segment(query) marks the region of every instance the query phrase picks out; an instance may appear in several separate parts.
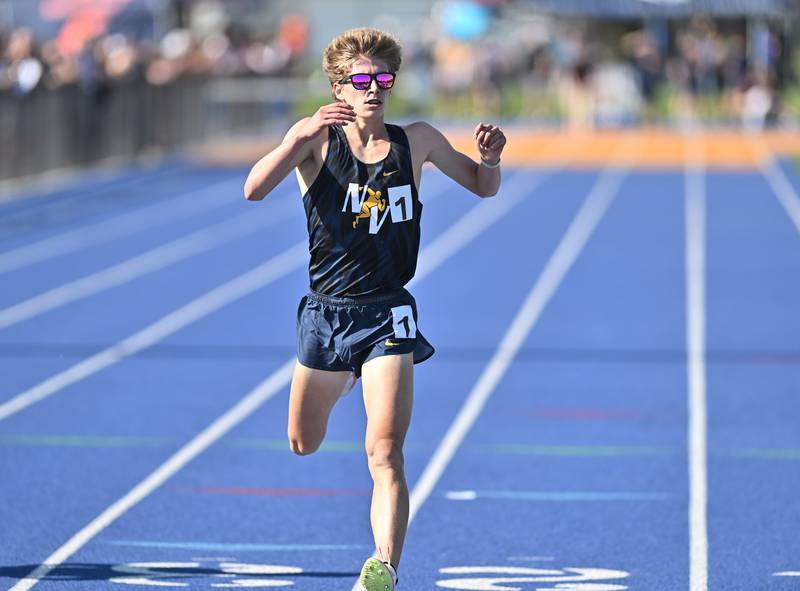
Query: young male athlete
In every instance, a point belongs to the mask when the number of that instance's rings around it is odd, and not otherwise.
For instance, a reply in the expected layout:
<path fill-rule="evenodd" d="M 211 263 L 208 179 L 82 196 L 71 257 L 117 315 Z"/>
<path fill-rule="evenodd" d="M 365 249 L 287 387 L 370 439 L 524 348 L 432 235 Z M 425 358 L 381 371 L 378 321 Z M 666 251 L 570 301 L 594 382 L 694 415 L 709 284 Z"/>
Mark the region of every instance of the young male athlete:
<path fill-rule="evenodd" d="M 365 444 L 369 468 L 374 484 L 371 507 L 371 523 L 377 555 L 364 563 L 359 581 L 367 591 L 394 590 L 409 516 L 409 499 L 403 464 L 403 445 L 411 417 L 413 393 L 413 364 L 427 360 L 435 350 L 418 330 L 416 301 L 403 286 L 414 276 L 418 254 L 422 205 L 418 197 L 422 163 L 431 162 L 449 177 L 482 198 L 497 194 L 500 182 L 500 156 L 507 139 L 498 127 L 481 123 L 473 130 L 480 163 L 455 150 L 444 136 L 432 126 L 421 121 L 402 127 L 384 123 L 384 112 L 401 63 L 401 48 L 393 36 L 374 29 L 353 29 L 334 39 L 324 51 L 323 67 L 330 80 L 335 102 L 321 107 L 313 116 L 302 119 L 289 130 L 281 144 L 254 165 L 244 187 L 247 200 L 261 200 L 295 168 L 308 221 L 310 260 L 310 292 L 301 299 L 297 315 L 297 356 L 289 400 L 288 434 L 291 450 L 300 455 L 313 453 L 321 445 L 333 405 L 362 376 L 367 422 Z"/>

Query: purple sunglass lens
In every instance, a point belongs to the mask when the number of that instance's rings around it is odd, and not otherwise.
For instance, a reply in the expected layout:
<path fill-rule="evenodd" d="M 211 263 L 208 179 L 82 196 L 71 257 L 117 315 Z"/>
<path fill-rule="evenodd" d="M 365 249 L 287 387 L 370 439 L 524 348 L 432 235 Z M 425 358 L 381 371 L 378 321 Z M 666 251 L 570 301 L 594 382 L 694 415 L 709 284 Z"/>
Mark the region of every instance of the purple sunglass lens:
<path fill-rule="evenodd" d="M 392 86 L 394 79 L 394 75 L 390 73 L 381 73 L 376 76 L 376 80 L 378 84 L 382 87 L 387 88 Z"/>
<path fill-rule="evenodd" d="M 368 74 L 355 74 L 351 76 L 351 81 L 355 88 L 362 87 L 367 88 L 371 84 L 372 76 Z"/>

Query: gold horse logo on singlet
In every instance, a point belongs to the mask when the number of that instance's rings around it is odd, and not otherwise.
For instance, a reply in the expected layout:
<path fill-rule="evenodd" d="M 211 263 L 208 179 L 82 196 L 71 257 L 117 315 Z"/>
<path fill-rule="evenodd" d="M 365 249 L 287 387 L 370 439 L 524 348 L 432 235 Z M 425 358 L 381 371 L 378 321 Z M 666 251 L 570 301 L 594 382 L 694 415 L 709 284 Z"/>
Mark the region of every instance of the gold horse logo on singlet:
<path fill-rule="evenodd" d="M 357 214 L 353 222 L 353 228 L 356 228 L 360 219 L 367 218 L 367 219 L 371 217 L 370 208 L 377 207 L 379 212 L 383 212 L 387 207 L 386 200 L 383 198 L 380 190 L 375 191 L 367 186 L 367 191 L 368 195 L 361 207 L 361 212 Z"/>

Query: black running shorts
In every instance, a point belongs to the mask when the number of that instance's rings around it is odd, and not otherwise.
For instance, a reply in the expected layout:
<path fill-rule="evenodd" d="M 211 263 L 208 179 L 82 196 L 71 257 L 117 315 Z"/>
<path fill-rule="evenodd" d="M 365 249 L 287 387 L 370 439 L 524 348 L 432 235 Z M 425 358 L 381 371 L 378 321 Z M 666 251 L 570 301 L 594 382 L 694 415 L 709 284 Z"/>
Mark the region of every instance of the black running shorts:
<path fill-rule="evenodd" d="M 330 371 L 353 371 L 360 377 L 362 364 L 376 357 L 386 355 L 413 353 L 413 363 L 420 363 L 434 354 L 434 348 L 417 329 L 417 312 L 415 299 L 406 289 L 389 293 L 353 298 L 327 296 L 311 291 L 301 299 L 297 314 L 297 353 L 299 362 L 306 367 Z"/>

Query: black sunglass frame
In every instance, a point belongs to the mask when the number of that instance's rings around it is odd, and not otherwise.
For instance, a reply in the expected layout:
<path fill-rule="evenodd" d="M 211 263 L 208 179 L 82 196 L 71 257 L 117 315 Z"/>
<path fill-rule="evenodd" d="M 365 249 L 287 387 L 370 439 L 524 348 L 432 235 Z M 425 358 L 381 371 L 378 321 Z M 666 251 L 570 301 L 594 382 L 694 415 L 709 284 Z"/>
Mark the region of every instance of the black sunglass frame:
<path fill-rule="evenodd" d="M 396 81 L 396 72 L 383 71 L 385 72 L 378 72 L 374 74 L 365 72 L 352 74 L 339 81 L 340 84 L 353 84 L 354 88 L 358 90 L 366 90 L 372 86 L 372 82 L 375 81 L 378 87 L 382 89 L 391 89 Z M 370 78 L 369 83 L 361 89 L 352 81 L 352 76 L 369 76 Z M 377 76 L 387 74 L 392 76 L 390 86 L 382 86 L 380 82 L 377 81 Z"/>

